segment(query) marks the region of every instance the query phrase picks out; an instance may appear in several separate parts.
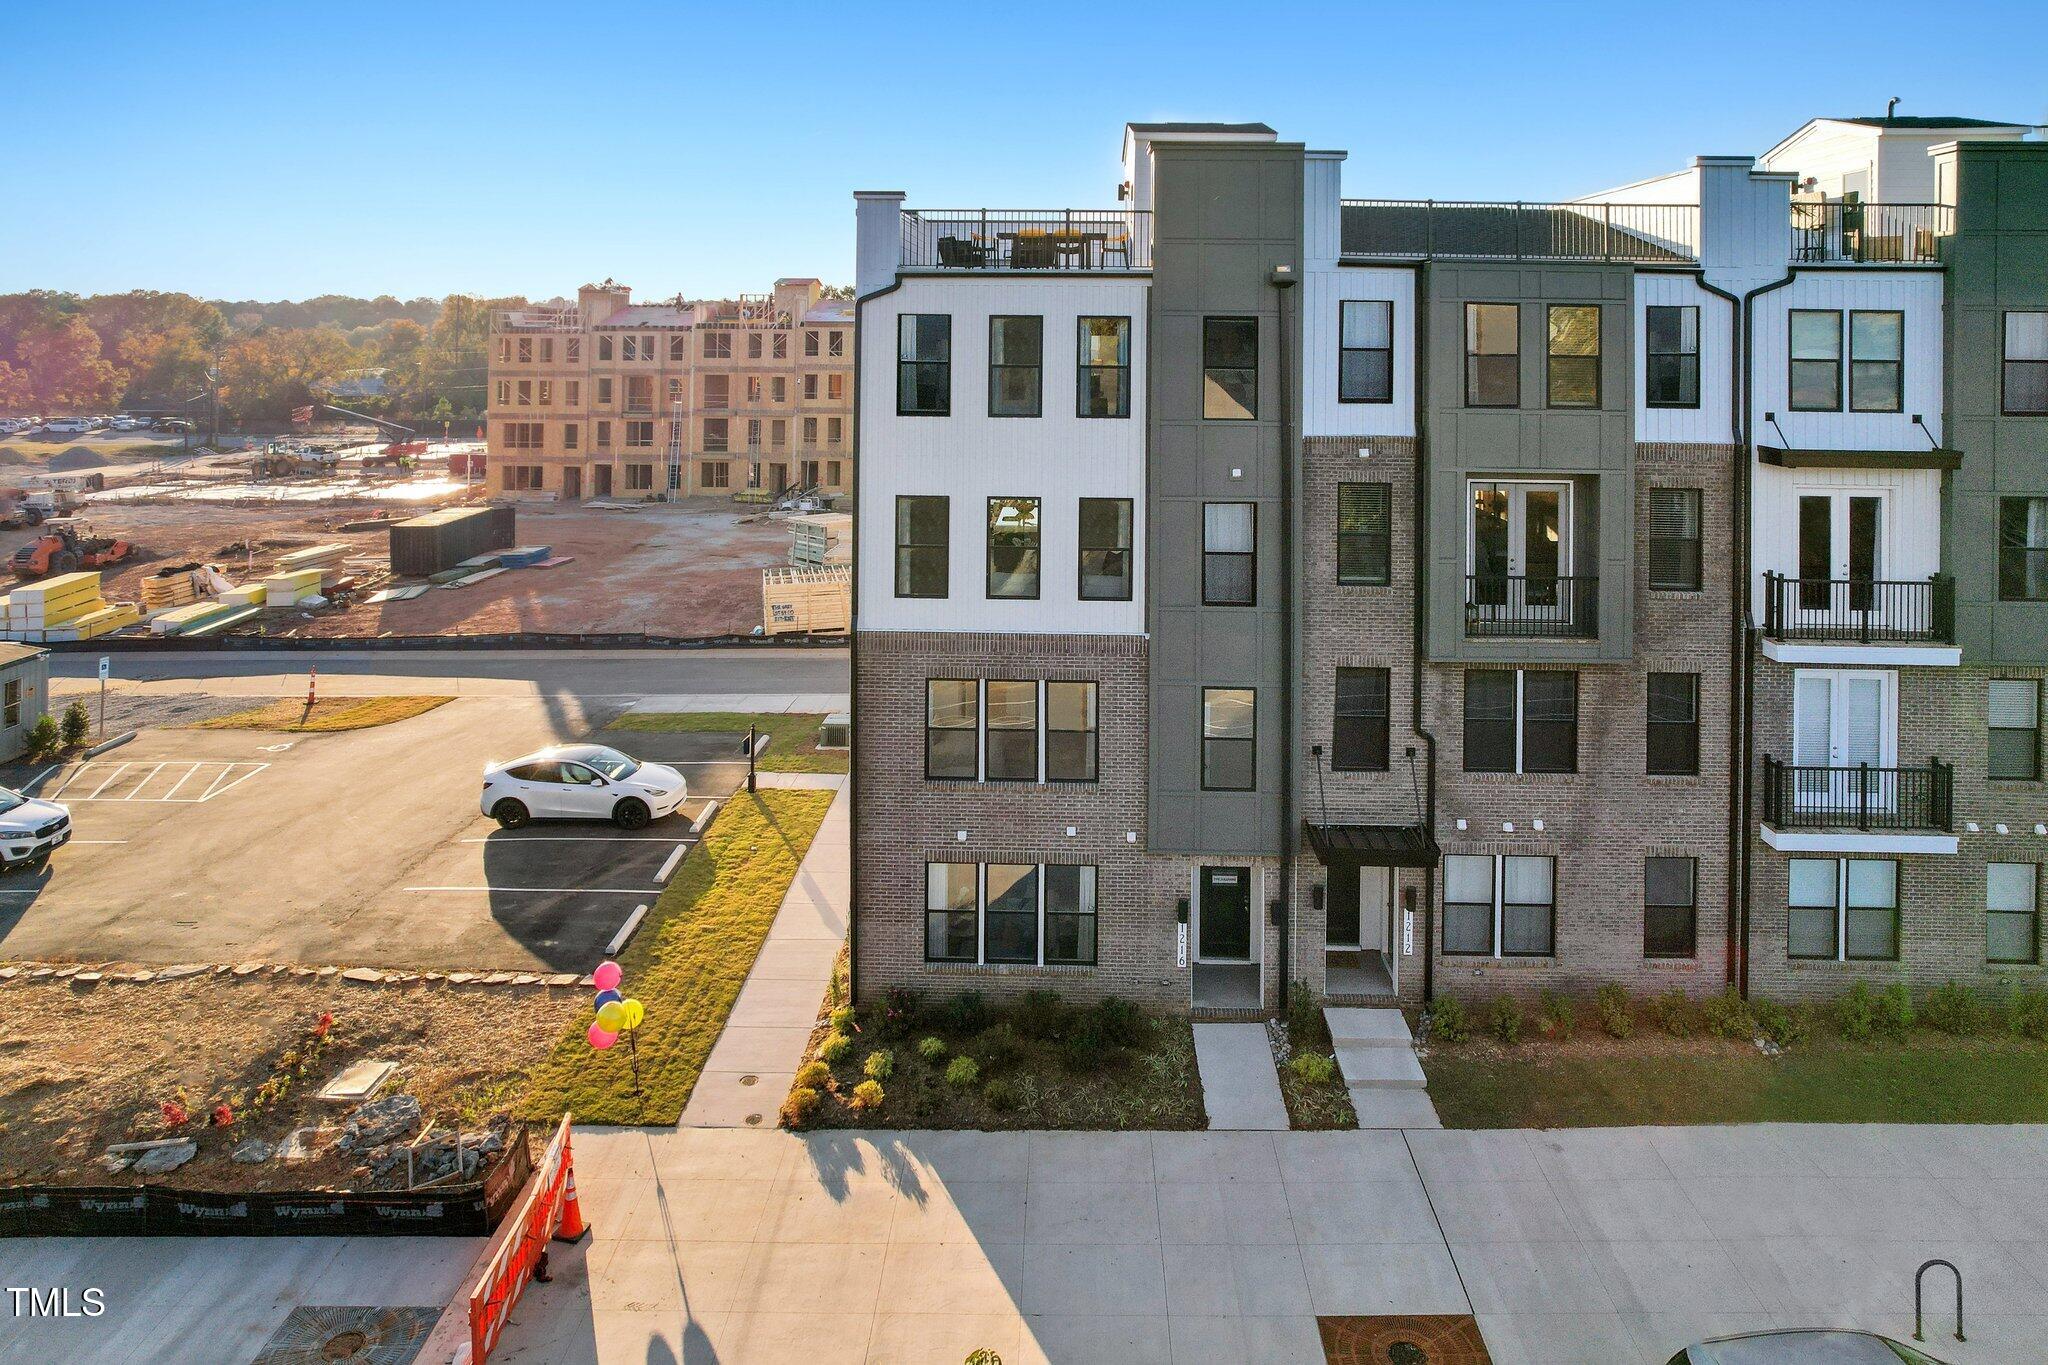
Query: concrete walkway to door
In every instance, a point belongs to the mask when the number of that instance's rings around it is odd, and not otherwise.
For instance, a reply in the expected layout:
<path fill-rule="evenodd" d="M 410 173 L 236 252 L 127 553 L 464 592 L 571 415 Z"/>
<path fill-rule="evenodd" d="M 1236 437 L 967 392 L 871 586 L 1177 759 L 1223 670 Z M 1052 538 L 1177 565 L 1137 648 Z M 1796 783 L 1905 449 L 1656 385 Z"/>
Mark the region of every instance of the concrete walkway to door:
<path fill-rule="evenodd" d="M 1249 1022 L 1195 1022 L 1192 1029 L 1204 1102 L 1211 1130 L 1287 1130 L 1290 1125 L 1265 1024 Z"/>

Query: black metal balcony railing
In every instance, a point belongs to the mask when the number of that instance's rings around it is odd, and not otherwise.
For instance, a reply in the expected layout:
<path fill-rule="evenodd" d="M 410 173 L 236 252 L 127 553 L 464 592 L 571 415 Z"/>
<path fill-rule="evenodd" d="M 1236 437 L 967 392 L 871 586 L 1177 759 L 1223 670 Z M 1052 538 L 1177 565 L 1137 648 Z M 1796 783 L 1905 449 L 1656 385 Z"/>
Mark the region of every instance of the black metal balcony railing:
<path fill-rule="evenodd" d="M 904 210 L 901 215 L 901 261 L 904 268 L 936 268 L 1071 271 L 1151 269 L 1152 228 L 1150 211 L 1061 209 L 1043 210 L 966 209 L 962 210 Z"/>
<path fill-rule="evenodd" d="M 1764 633 L 1771 639 L 1853 643 L 1951 643 L 1954 639 L 1954 583 L 1942 574 L 1923 580 L 1807 579 L 1767 573 L 1765 586 Z"/>
<path fill-rule="evenodd" d="M 1481 574 L 1466 576 L 1466 635 L 1473 637 L 1523 638 L 1591 638 L 1597 635 L 1598 578 L 1591 576 L 1534 576 Z"/>
<path fill-rule="evenodd" d="M 1953 767 L 1931 758 L 1925 766 L 1888 768 L 1866 765 L 1824 767 L 1785 765 L 1766 755 L 1763 762 L 1764 821 L 1778 828 L 1854 828 L 1860 830 L 1914 830 L 1953 832 Z"/>
<path fill-rule="evenodd" d="M 1939 262 L 1939 240 L 1953 232 L 1953 207 L 1937 204 L 1794 202 L 1791 206 L 1791 260 L 1797 263 L 1905 263 L 1930 264 Z"/>
<path fill-rule="evenodd" d="M 1341 251 L 1346 256 L 1439 257 L 1666 262 L 1688 262 L 1698 258 L 1699 206 L 1683 204 L 1566 203 L 1346 200 L 1341 207 Z"/>

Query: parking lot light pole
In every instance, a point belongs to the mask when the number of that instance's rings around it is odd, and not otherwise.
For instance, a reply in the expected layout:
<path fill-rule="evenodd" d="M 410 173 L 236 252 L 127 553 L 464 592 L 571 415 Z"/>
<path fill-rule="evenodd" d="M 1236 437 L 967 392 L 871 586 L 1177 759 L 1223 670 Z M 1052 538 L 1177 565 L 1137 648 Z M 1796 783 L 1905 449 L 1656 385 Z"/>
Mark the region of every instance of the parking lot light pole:
<path fill-rule="evenodd" d="M 746 745 L 748 761 L 747 791 L 751 794 L 756 793 L 756 755 L 758 746 L 756 725 L 750 724 Z"/>

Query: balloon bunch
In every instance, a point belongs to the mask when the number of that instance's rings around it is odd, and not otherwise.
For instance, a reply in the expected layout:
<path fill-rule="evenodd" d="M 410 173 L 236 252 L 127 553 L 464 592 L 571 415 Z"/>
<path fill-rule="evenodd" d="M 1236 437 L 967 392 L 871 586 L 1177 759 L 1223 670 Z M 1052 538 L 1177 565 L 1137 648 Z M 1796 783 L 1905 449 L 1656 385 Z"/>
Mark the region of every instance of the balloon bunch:
<path fill-rule="evenodd" d="M 633 1065 L 635 1090 L 639 1090 L 636 1034 L 645 1017 L 645 1010 L 640 1000 L 624 998 L 621 988 L 623 972 L 616 961 L 607 960 L 597 967 L 591 978 L 597 991 L 594 1002 L 595 1018 L 587 1030 L 586 1037 L 592 1049 L 602 1052 L 609 1049 L 624 1035 Z"/>

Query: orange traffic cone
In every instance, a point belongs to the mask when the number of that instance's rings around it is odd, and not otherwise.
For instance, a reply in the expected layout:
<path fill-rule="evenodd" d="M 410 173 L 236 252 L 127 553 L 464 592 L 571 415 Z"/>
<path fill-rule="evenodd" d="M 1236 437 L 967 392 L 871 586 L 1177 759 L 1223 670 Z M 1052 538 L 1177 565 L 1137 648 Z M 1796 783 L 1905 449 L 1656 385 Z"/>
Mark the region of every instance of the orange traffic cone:
<path fill-rule="evenodd" d="M 571 1243 L 576 1242 L 588 1235 L 590 1228 L 581 1215 L 574 1177 L 573 1162 L 567 1165 L 565 1191 L 561 1218 L 554 1236 L 554 1240 Z"/>

